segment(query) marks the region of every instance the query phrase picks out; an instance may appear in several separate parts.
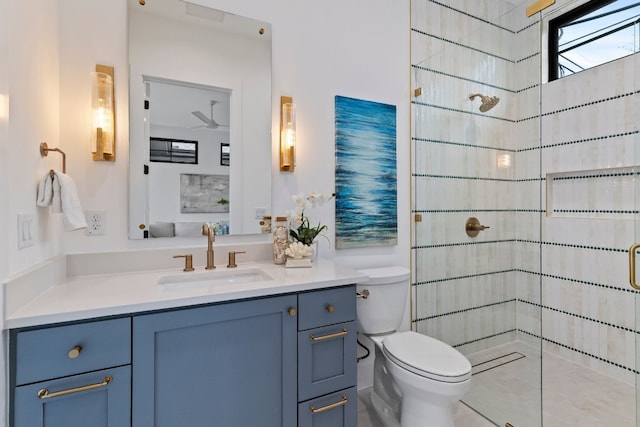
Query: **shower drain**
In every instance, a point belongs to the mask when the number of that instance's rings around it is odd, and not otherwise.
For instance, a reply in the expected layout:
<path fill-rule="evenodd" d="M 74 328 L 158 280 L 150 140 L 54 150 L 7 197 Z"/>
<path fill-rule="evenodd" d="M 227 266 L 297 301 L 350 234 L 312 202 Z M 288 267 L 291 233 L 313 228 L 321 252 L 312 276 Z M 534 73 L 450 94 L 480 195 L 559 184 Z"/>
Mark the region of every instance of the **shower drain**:
<path fill-rule="evenodd" d="M 490 359 L 489 360 L 472 365 L 472 375 L 475 375 L 493 369 L 524 358 L 527 357 L 523 354 L 518 352 L 513 352 L 507 354 Z"/>

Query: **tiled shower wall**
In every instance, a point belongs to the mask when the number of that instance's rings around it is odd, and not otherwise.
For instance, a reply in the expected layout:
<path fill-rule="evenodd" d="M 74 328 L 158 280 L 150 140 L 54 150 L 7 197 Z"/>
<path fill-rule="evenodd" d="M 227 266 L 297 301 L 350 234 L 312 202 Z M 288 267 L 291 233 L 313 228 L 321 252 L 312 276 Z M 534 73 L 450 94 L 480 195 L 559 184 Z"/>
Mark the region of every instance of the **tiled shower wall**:
<path fill-rule="evenodd" d="M 412 250 L 414 270 L 413 283 L 413 329 L 451 343 L 466 354 L 518 339 L 539 347 L 541 335 L 545 350 L 630 381 L 635 371 L 635 295 L 626 284 L 626 249 L 633 241 L 633 219 L 636 209 L 618 202 L 633 200 L 634 169 L 607 170 L 636 164 L 633 142 L 638 142 L 638 94 L 636 86 L 637 55 L 542 86 L 541 25 L 539 17 L 525 18 L 525 3 L 516 7 L 504 1 L 412 0 L 412 84 L 422 92 L 413 98 L 412 153 L 413 209 L 423 220 L 415 223 Z M 489 228 L 473 239 L 465 234 L 464 225 L 468 217 L 476 217 Z M 480 100 L 469 101 L 472 93 L 501 97 L 496 107 L 484 113 L 479 111 Z M 550 184 L 558 210 L 547 216 L 546 185 Z M 595 171 L 591 173 L 562 174 L 547 182 L 546 173 Z"/>
<path fill-rule="evenodd" d="M 629 287 L 628 249 L 636 240 L 633 221 L 638 217 L 638 150 L 640 118 L 640 93 L 638 89 L 639 53 L 542 86 L 542 145 L 541 154 L 542 174 L 547 177 L 547 215 L 544 219 L 542 231 L 542 292 L 544 349 L 631 383 L 636 379 L 636 300 L 639 294 Z"/>

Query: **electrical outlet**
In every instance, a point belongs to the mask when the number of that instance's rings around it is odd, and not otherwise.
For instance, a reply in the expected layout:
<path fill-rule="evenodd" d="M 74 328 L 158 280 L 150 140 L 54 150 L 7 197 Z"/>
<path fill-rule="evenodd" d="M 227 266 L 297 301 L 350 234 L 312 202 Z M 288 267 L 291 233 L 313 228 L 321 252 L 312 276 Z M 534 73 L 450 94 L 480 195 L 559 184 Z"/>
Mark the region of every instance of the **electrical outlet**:
<path fill-rule="evenodd" d="M 264 207 L 256 207 L 255 210 L 255 219 L 262 219 L 265 214 L 266 216 L 266 208 Z"/>
<path fill-rule="evenodd" d="M 104 235 L 106 227 L 106 211 L 86 211 L 86 218 L 87 223 L 86 234 L 88 235 Z"/>

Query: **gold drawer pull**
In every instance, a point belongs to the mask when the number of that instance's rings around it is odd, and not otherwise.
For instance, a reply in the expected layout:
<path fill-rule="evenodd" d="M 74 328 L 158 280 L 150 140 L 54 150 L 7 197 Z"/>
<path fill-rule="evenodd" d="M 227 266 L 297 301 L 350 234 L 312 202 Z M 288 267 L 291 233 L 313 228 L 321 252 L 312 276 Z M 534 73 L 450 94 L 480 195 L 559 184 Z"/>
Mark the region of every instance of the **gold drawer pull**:
<path fill-rule="evenodd" d="M 348 403 L 348 399 L 346 395 L 342 395 L 342 399 L 340 401 L 324 406 L 325 407 L 316 408 L 312 405 L 309 406 L 309 409 L 313 414 L 320 413 L 345 405 Z"/>
<path fill-rule="evenodd" d="M 290 316 L 295 317 L 297 315 L 297 311 L 296 308 L 292 307 L 289 307 L 287 311 Z"/>
<path fill-rule="evenodd" d="M 75 393 L 82 392 L 99 388 L 106 386 L 112 381 L 112 376 L 106 376 L 103 381 L 104 382 L 69 389 L 50 393 L 47 388 L 40 389 L 37 394 L 39 399 L 44 399 L 57 397 Z"/>
<path fill-rule="evenodd" d="M 74 359 L 78 357 L 79 356 L 82 349 L 83 348 L 79 345 L 75 346 L 68 352 L 68 357 L 72 359 Z"/>
<path fill-rule="evenodd" d="M 345 328 L 343 328 L 342 331 L 336 333 L 320 336 L 316 336 L 312 334 L 310 334 L 310 339 L 313 341 L 321 341 L 330 339 L 344 336 L 348 334 L 348 330 Z"/>
<path fill-rule="evenodd" d="M 335 307 L 333 305 L 329 304 L 325 306 L 325 308 L 327 312 L 331 313 L 335 312 Z"/>

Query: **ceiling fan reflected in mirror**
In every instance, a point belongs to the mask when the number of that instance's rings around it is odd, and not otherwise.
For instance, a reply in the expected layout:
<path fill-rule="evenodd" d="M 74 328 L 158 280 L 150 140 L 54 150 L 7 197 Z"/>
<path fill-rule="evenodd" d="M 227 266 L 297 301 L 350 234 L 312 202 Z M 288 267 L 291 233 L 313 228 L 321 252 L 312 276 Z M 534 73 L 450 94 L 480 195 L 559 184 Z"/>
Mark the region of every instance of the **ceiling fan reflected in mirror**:
<path fill-rule="evenodd" d="M 213 111 L 214 105 L 219 102 L 211 99 L 210 104 L 211 111 L 210 112 L 210 117 L 208 117 L 200 111 L 193 111 L 192 114 L 202 121 L 204 124 L 200 126 L 194 128 L 202 128 L 202 127 L 210 129 L 216 129 L 219 127 L 228 127 L 228 125 L 218 123 L 213 117 Z"/>

